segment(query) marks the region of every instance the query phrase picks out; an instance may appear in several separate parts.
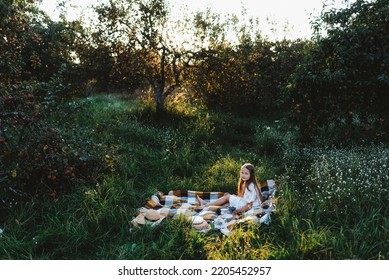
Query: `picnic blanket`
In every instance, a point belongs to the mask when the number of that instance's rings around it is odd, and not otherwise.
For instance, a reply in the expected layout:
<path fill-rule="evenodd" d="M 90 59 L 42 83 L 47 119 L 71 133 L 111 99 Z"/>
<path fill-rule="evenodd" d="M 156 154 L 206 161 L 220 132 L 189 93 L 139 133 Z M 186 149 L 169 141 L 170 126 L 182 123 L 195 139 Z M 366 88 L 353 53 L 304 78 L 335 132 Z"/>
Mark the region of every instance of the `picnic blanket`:
<path fill-rule="evenodd" d="M 207 202 L 212 202 L 226 194 L 222 192 L 211 192 L 188 190 L 171 190 L 167 195 L 158 191 L 151 196 L 142 207 L 138 209 L 137 214 L 131 221 L 131 225 L 136 227 L 148 224 L 152 226 L 158 225 L 166 218 L 186 218 L 191 221 L 192 227 L 199 232 L 207 232 L 211 230 L 221 231 L 224 234 L 228 235 L 233 229 L 236 224 L 243 222 L 249 222 L 268 225 L 271 221 L 271 213 L 275 211 L 276 207 L 276 200 L 275 196 L 277 187 L 274 180 L 267 180 L 261 183 L 261 190 L 265 199 L 259 207 L 253 208 L 240 215 L 232 215 L 231 209 L 227 206 L 200 206 L 196 198 L 198 196 Z"/>

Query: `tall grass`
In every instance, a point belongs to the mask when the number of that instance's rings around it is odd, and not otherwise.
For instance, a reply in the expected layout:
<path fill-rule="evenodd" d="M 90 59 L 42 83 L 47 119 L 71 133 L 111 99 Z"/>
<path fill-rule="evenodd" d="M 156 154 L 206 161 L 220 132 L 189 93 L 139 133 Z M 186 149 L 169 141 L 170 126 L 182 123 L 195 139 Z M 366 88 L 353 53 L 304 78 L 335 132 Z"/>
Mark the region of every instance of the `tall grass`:
<path fill-rule="evenodd" d="M 388 173 L 388 147 L 380 143 L 380 145 L 374 145 L 356 146 L 342 149 L 331 147 L 313 147 L 297 149 L 286 152 L 284 159 L 287 164 L 286 171 L 280 179 L 299 196 L 299 215 L 304 219 L 308 219 L 315 225 L 325 225 L 332 238 L 329 245 L 332 249 L 328 257 L 335 258 L 360 259 L 376 259 L 388 257 L 387 252 L 389 248 L 387 224 L 388 208 L 387 208 L 389 180 Z"/>
<path fill-rule="evenodd" d="M 104 156 L 110 172 L 103 175 L 96 185 L 76 185 L 73 192 L 47 201 L 32 201 L 13 209 L 0 227 L 3 231 L 0 238 L 0 259 L 388 259 L 388 213 L 387 208 L 389 176 L 388 171 L 389 146 L 383 145 L 367 145 L 341 149 L 323 145 L 302 148 L 298 140 L 298 129 L 289 126 L 281 119 L 250 119 L 213 112 L 192 103 L 172 100 L 165 115 L 157 116 L 151 104 L 133 100 L 126 100 L 105 96 L 75 101 L 67 105 L 65 112 L 51 117 L 50 121 L 66 134 L 78 134 L 77 138 L 110 148 L 110 152 Z M 156 191 L 167 192 L 174 189 L 185 189 L 235 192 L 239 168 L 243 162 L 252 162 L 260 179 L 274 178 L 278 182 L 277 209 L 269 226 L 248 224 L 238 225 L 229 237 L 215 232 L 203 234 L 193 231 L 187 221 L 182 219 L 166 219 L 157 227 L 146 226 L 138 228 L 131 227 L 129 222 L 148 197 Z"/>

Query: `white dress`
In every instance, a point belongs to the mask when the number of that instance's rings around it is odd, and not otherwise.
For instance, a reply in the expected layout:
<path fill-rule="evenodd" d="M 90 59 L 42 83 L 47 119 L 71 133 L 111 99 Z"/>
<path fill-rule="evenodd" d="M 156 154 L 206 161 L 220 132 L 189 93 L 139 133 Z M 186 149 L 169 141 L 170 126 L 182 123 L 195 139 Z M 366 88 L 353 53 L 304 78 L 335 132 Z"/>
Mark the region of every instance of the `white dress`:
<path fill-rule="evenodd" d="M 260 206 L 261 202 L 260 201 L 259 196 L 253 183 L 250 183 L 249 187 L 246 187 L 244 191 L 243 198 L 236 195 L 230 195 L 229 201 L 230 205 L 231 206 L 237 208 L 235 209 L 239 209 L 243 207 L 247 204 L 253 202 L 253 203 L 252 207 L 256 207 Z"/>

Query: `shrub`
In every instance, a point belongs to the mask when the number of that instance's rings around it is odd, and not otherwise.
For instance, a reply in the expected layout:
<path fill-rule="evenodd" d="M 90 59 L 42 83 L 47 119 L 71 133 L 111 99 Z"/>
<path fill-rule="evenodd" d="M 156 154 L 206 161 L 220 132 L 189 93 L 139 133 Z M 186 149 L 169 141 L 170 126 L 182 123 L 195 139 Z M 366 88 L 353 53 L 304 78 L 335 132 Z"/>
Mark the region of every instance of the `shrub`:
<path fill-rule="evenodd" d="M 388 116 L 387 112 L 388 102 L 387 94 L 389 89 L 388 66 L 389 27 L 388 14 L 388 0 L 369 1 L 363 0 L 357 0 L 346 9 L 325 11 L 315 24 L 319 34 L 314 43 L 302 62 L 294 73 L 289 88 L 295 101 L 294 114 L 295 121 L 302 126 L 304 135 L 308 139 L 316 132 L 317 128 L 322 126 L 331 121 L 337 122 L 337 118 L 344 119 L 348 125 L 336 131 L 339 137 L 348 137 L 347 133 L 350 133 L 350 127 L 354 127 L 353 119 L 357 113 L 367 130 L 369 128 L 368 121 L 370 116 L 374 115 L 386 122 Z M 325 30 L 325 37 L 321 34 Z"/>
<path fill-rule="evenodd" d="M 197 68 L 193 71 L 192 79 L 190 83 L 196 95 L 210 108 L 245 116 L 259 115 L 265 116 L 274 111 L 282 111 L 290 105 L 289 95 L 281 93 L 282 89 L 286 86 L 288 78 L 293 72 L 296 66 L 302 57 L 302 51 L 307 43 L 299 41 L 292 42 L 285 40 L 277 42 L 269 42 L 258 36 L 251 40 L 248 36 L 238 46 L 233 47 L 222 45 L 215 48 L 213 56 L 201 62 L 201 67 Z"/>
<path fill-rule="evenodd" d="M 110 170 L 110 164 L 106 155 L 110 156 L 109 147 L 95 145 L 87 140 L 80 139 L 78 134 L 70 135 L 65 135 L 45 120 L 47 110 L 44 104 L 40 103 L 34 91 L 34 87 L 27 83 L 3 89 L 0 93 L 0 148 L 0 163 L 1 169 L 0 173 L 1 187 L 1 208 L 10 208 L 21 199 L 40 198 L 49 198 L 54 199 L 59 192 L 69 192 L 74 184 L 81 182 L 95 181 L 100 174 Z"/>

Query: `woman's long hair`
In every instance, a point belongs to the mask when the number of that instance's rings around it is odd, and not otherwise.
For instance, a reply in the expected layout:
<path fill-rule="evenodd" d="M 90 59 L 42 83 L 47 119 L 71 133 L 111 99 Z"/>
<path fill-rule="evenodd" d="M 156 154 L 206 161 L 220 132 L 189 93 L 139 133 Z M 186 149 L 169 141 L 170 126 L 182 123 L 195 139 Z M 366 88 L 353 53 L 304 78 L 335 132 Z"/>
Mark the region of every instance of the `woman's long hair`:
<path fill-rule="evenodd" d="M 254 167 L 253 165 L 249 163 L 244 163 L 246 164 L 242 165 L 241 170 L 244 168 L 248 169 L 250 173 L 250 177 L 249 180 L 246 181 L 242 180 L 241 175 L 240 175 L 238 183 L 238 190 L 237 192 L 238 196 L 243 197 L 244 191 L 246 186 L 251 192 L 250 186 L 252 182 L 254 187 L 257 193 L 260 200 L 261 202 L 262 200 L 262 194 L 255 176 Z"/>

